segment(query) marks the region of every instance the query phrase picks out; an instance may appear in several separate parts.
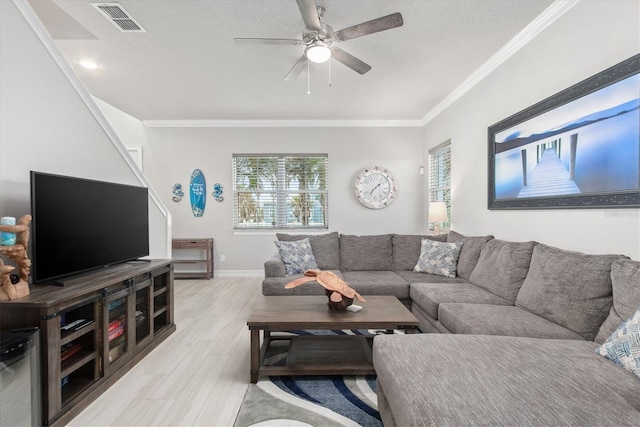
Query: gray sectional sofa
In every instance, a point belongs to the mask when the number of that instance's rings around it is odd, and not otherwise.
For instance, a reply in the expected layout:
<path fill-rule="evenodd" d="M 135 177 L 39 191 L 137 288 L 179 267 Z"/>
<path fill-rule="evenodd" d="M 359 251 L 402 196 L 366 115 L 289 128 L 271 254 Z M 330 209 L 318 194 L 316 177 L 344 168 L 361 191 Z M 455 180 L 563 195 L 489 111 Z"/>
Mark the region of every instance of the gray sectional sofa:
<path fill-rule="evenodd" d="M 640 307 L 640 263 L 621 255 L 590 255 L 556 248 L 535 242 L 510 242 L 487 236 L 467 237 L 452 231 L 446 235 L 432 236 L 394 235 L 350 236 L 333 233 L 316 236 L 277 235 L 280 240 L 296 240 L 308 236 L 319 268 L 333 270 L 363 295 L 394 295 L 403 301 L 419 320 L 423 335 L 380 335 L 374 339 L 373 358 L 378 380 L 378 408 L 385 426 L 444 425 L 526 425 L 530 426 L 563 425 L 588 426 L 605 425 L 640 426 L 640 378 L 594 352 L 617 328 Z M 457 277 L 452 278 L 411 271 L 419 258 L 422 238 L 462 243 L 457 263 Z M 265 263 L 264 295 L 292 294 L 283 285 L 298 276 L 285 276 L 283 263 L 276 256 Z M 295 289 L 295 293 L 322 294 L 323 287 L 306 285 Z"/>
<path fill-rule="evenodd" d="M 278 233 L 277 238 L 281 241 L 294 241 L 308 237 L 319 269 L 332 271 L 348 283 L 362 295 L 394 295 L 407 306 L 411 308 L 410 284 L 427 280 L 431 282 L 465 282 L 464 278 L 451 278 L 421 273 L 416 273 L 412 271 L 420 254 L 421 242 L 422 238 L 427 236 L 387 234 L 366 236 L 342 235 L 335 232 L 321 235 L 297 235 Z M 285 265 L 277 254 L 265 262 L 265 278 L 262 284 L 263 295 L 324 295 L 324 289 L 315 283 L 291 289 L 283 289 L 286 283 L 302 276 L 302 274 L 286 276 Z M 448 235 L 429 236 L 432 240 L 446 241 Z"/>

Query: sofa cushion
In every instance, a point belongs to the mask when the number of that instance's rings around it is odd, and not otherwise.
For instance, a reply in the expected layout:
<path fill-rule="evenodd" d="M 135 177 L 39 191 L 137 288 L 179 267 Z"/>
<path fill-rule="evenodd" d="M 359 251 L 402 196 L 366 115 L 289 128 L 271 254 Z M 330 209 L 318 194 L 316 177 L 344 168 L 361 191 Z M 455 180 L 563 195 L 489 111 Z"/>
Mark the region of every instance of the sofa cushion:
<path fill-rule="evenodd" d="M 596 351 L 599 354 L 606 357 L 617 365 L 633 373 L 640 379 L 640 307 L 634 314 L 617 328 L 614 332 Z"/>
<path fill-rule="evenodd" d="M 469 283 L 412 283 L 410 287 L 410 296 L 414 305 L 420 306 L 430 315 L 435 319 L 438 319 L 438 308 L 441 303 L 474 303 L 481 304 L 514 305 L 509 301 L 504 299 Z"/>
<path fill-rule="evenodd" d="M 497 239 L 493 239 L 484 243 L 478 261 L 469 278 L 471 283 L 514 303 L 519 291 L 527 275 L 535 242 L 511 242 Z"/>
<path fill-rule="evenodd" d="M 281 233 L 276 233 L 276 237 L 281 241 L 297 241 L 305 238 L 309 238 L 313 254 L 317 262 L 318 266 L 321 270 L 339 270 L 340 266 L 339 249 L 339 236 L 337 232 L 333 232 L 331 233 L 316 235 L 305 235 L 303 234 L 297 235 Z"/>
<path fill-rule="evenodd" d="M 446 242 L 447 234 L 431 235 L 406 235 L 392 234 L 393 260 L 395 271 L 407 270 L 412 271 L 420 255 L 422 239 L 424 238 L 436 241 Z"/>
<path fill-rule="evenodd" d="M 534 338 L 562 339 L 583 340 L 581 336 L 570 330 L 518 307 L 503 305 L 464 303 L 443 303 L 439 305 L 438 320 L 449 330 L 455 334 L 471 334 L 529 337 Z"/>
<path fill-rule="evenodd" d="M 298 241 L 286 242 L 275 241 L 274 242 L 278 249 L 281 259 L 285 265 L 286 275 L 290 275 L 302 273 L 306 270 L 311 269 L 317 269 L 318 267 L 310 245 L 309 239 L 307 238 Z"/>
<path fill-rule="evenodd" d="M 462 242 L 452 243 L 438 242 L 427 239 L 422 239 L 421 252 L 420 256 L 413 270 L 412 271 L 454 278 L 456 277 L 456 271 L 459 254 L 462 246 Z"/>
<path fill-rule="evenodd" d="M 463 246 L 460 252 L 457 268 L 457 275 L 468 280 L 472 272 L 476 265 L 481 252 L 482 245 L 495 237 L 491 235 L 483 236 L 465 236 L 452 230 L 447 234 L 447 243 L 463 242 Z"/>
<path fill-rule="evenodd" d="M 341 234 L 340 239 L 340 262 L 342 271 L 389 271 L 393 270 L 393 260 L 392 239 L 391 234 L 360 236 Z"/>
<path fill-rule="evenodd" d="M 556 340 L 475 335 L 416 334 L 412 335 L 380 335 L 375 337 L 373 347 L 373 360 L 378 382 L 385 395 L 388 405 L 397 426 L 636 426 L 640 417 L 640 381 L 633 375 L 594 353 L 596 344 L 588 341 Z"/>
<path fill-rule="evenodd" d="M 420 273 L 412 271 L 395 271 L 395 273 L 401 277 L 409 283 L 468 283 L 467 280 L 460 277 L 453 278 L 425 273 Z"/>
<path fill-rule="evenodd" d="M 411 310 L 412 314 L 418 319 L 419 323 L 419 327 L 422 332 L 429 333 L 452 333 L 443 326 L 439 320 L 435 319 L 424 311 L 421 307 L 415 304 L 411 304 Z"/>
<path fill-rule="evenodd" d="M 640 262 L 623 259 L 613 261 L 611 268 L 612 289 L 613 297 L 613 303 L 608 316 L 600 328 L 595 339 L 596 343 L 603 343 L 623 321 L 631 316 L 640 305 Z"/>
<path fill-rule="evenodd" d="M 349 285 L 366 298 L 367 295 L 391 295 L 401 299 L 409 299 L 409 284 L 393 271 L 346 271 L 342 273 L 345 280 Z"/>
<path fill-rule="evenodd" d="M 594 339 L 602 323 L 609 313 L 612 302 L 611 267 L 612 262 L 622 257 L 618 255 L 590 255 L 551 247 L 540 243 L 534 251 L 528 275 L 517 297 L 516 305 L 569 329 L 589 340 Z"/>

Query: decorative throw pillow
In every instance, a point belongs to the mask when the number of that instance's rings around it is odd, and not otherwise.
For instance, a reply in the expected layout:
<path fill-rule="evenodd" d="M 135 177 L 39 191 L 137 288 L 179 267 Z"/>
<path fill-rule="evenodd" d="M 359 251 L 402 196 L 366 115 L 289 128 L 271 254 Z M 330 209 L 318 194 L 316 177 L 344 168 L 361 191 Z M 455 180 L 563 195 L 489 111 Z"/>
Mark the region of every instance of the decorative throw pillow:
<path fill-rule="evenodd" d="M 628 319 L 617 328 L 614 332 L 600 347 L 596 349 L 596 353 L 601 355 L 612 361 L 617 365 L 633 373 L 640 379 L 640 307 L 629 319 Z"/>
<path fill-rule="evenodd" d="M 308 238 L 319 269 L 324 270 L 340 270 L 340 258 L 339 249 L 340 245 L 338 232 L 331 232 L 331 233 L 315 235 L 295 234 L 275 233 L 279 241 L 296 241 Z"/>
<path fill-rule="evenodd" d="M 278 249 L 281 259 L 285 266 L 286 275 L 290 275 L 302 273 L 306 270 L 311 269 L 317 269 L 318 266 L 310 245 L 309 238 L 305 238 L 301 240 L 288 242 L 276 241 L 274 242 Z"/>
<path fill-rule="evenodd" d="M 463 244 L 462 242 L 450 243 L 439 242 L 428 239 L 422 239 L 420 256 L 413 270 L 415 272 L 428 273 L 448 277 L 455 278 L 459 254 Z"/>

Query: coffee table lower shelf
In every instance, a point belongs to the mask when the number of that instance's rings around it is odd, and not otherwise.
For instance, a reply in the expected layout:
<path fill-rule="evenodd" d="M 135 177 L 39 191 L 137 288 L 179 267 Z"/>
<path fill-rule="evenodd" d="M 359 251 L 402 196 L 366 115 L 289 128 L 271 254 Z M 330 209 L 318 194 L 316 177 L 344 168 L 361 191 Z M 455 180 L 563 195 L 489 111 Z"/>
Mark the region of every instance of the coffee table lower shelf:
<path fill-rule="evenodd" d="M 264 340 L 261 349 L 261 362 L 273 341 L 289 340 L 288 355 L 284 366 L 266 365 L 260 363 L 259 372 L 252 372 L 252 383 L 260 376 L 297 375 L 371 375 L 375 373 L 372 361 L 372 352 L 373 336 L 348 336 L 303 335 L 305 336 L 281 337 L 271 337 Z"/>

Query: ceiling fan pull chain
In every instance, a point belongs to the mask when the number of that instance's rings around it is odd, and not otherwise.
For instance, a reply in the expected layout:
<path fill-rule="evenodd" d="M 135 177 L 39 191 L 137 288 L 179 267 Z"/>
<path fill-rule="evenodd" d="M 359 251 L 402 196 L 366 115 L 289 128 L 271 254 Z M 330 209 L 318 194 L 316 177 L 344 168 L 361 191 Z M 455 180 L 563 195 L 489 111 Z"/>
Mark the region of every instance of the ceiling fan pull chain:
<path fill-rule="evenodd" d="M 310 61 L 307 61 L 307 69 L 308 83 L 307 94 L 309 95 L 311 93 L 310 90 Z"/>
<path fill-rule="evenodd" d="M 328 86 L 331 87 L 332 87 L 331 78 L 331 60 L 328 61 L 329 69 L 329 82 Z"/>

